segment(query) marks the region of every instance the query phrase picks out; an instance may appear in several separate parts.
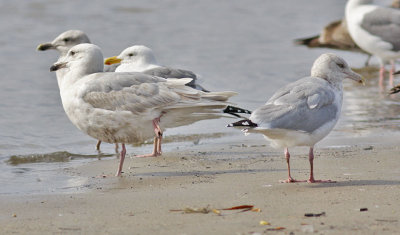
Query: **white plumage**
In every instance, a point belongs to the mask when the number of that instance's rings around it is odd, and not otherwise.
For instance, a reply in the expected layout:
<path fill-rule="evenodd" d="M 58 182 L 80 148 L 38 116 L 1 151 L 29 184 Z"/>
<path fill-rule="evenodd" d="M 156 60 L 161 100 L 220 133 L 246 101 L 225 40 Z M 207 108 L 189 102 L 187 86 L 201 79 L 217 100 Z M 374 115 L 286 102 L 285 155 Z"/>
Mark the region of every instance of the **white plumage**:
<path fill-rule="evenodd" d="M 51 71 L 66 70 L 63 77 L 58 77 L 61 97 L 64 109 L 72 123 L 85 133 L 102 141 L 113 143 L 122 143 L 121 159 L 117 175 L 120 175 L 126 151 L 124 144 L 142 141 L 155 136 L 155 147 L 152 157 L 161 154 L 161 145 L 162 133 L 165 128 L 175 127 L 189 124 L 199 120 L 218 118 L 223 115 L 219 109 L 226 107 L 228 98 L 236 94 L 235 92 L 211 92 L 207 93 L 185 86 L 192 79 L 166 79 L 139 73 L 103 73 L 103 58 L 100 48 L 92 44 L 81 44 L 71 48 L 65 58 L 52 66 Z"/>
<path fill-rule="evenodd" d="M 393 86 L 393 73 L 395 70 L 395 60 L 400 58 L 400 10 L 391 8 L 373 5 L 373 0 L 348 0 L 345 11 L 346 18 L 350 35 L 358 46 L 369 53 L 376 56 L 380 59 L 381 66 L 380 71 L 380 79 L 379 83 L 382 89 L 385 69 L 384 67 L 386 63 L 390 62 L 392 66 L 390 73 L 390 86 Z"/>

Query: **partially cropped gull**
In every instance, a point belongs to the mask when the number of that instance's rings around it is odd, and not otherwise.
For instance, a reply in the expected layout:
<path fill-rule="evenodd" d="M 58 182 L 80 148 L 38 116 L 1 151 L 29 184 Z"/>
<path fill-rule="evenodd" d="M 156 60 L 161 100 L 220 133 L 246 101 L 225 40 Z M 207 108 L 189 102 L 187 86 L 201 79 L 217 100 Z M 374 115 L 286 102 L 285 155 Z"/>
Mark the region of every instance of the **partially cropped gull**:
<path fill-rule="evenodd" d="M 88 36 L 82 31 L 80 30 L 67 30 L 56 37 L 53 41 L 44 43 L 38 45 L 37 50 L 40 51 L 56 50 L 59 54 L 59 60 L 64 57 L 65 57 L 70 48 L 71 48 L 76 45 L 83 43 L 91 43 Z M 66 71 L 62 70 L 61 70 L 56 72 L 57 75 L 62 75 Z"/>
<path fill-rule="evenodd" d="M 76 45 L 84 43 L 91 43 L 89 38 L 86 33 L 80 30 L 67 30 L 59 35 L 51 42 L 43 43 L 38 45 L 37 50 L 40 51 L 55 50 L 59 52 L 59 60 L 66 56 L 69 49 Z M 118 66 L 118 65 L 110 66 L 105 70 L 110 72 L 116 70 L 114 69 Z M 65 70 L 57 70 L 56 73 L 57 77 L 62 76 Z M 99 139 L 96 145 L 96 150 L 100 150 L 101 141 Z M 118 152 L 118 143 L 115 146 L 115 151 Z"/>
<path fill-rule="evenodd" d="M 192 81 L 188 85 L 193 88 L 205 91 L 207 91 L 197 83 L 197 75 L 191 71 L 187 70 L 173 68 L 159 65 L 154 54 L 153 50 L 143 45 L 137 45 L 126 48 L 117 56 L 111 57 L 105 59 L 105 65 L 111 65 L 117 63 L 121 64 L 116 68 L 115 72 L 142 72 L 148 74 L 166 78 L 192 78 Z"/>
<path fill-rule="evenodd" d="M 390 62 L 391 66 L 390 75 L 390 86 L 393 86 L 393 73 L 395 70 L 395 62 L 400 56 L 400 10 L 391 8 L 373 5 L 373 0 L 348 0 L 345 11 L 346 18 L 349 32 L 356 44 L 362 49 L 379 58 L 381 66 L 380 67 L 380 75 L 379 84 L 382 89 L 384 86 L 383 82 L 385 73 L 385 64 Z"/>
<path fill-rule="evenodd" d="M 227 100 L 237 93 L 228 91 L 222 92 L 205 92 L 197 90 L 185 85 L 192 79 L 166 79 L 141 73 L 133 73 L 103 72 L 103 56 L 99 47 L 92 44 L 80 44 L 71 48 L 64 59 L 57 62 L 51 67 L 51 71 L 65 70 L 64 75 L 58 78 L 60 86 L 60 94 L 64 110 L 71 121 L 77 128 L 92 137 L 108 143 L 121 143 L 120 162 L 116 176 L 121 175 L 126 152 L 125 144 L 140 142 L 154 137 L 154 148 L 153 153 L 145 156 L 156 156 L 161 154 L 162 132 L 167 128 L 182 126 L 190 124 L 200 120 L 220 118 L 225 115 L 219 110 L 227 105 Z"/>
<path fill-rule="evenodd" d="M 330 133 L 340 117 L 343 94 L 343 88 L 342 81 L 347 78 L 363 83 L 362 77 L 351 70 L 346 62 L 341 58 L 333 54 L 322 54 L 313 64 L 310 77 L 305 77 L 280 89 L 263 105 L 254 111 L 248 120 L 244 120 L 227 125 L 233 127 L 245 128 L 245 131 L 251 133 L 260 133 L 264 135 L 266 139 L 270 141 L 273 147 L 284 149 L 288 170 L 288 179 L 283 182 L 301 182 L 292 178 L 290 171 L 290 156 L 288 148 L 295 146 L 309 146 L 310 177 L 307 181 L 311 183 L 318 182 L 333 182 L 329 180 L 314 180 L 313 164 L 314 156 L 313 150 L 314 145 Z"/>
<path fill-rule="evenodd" d="M 118 72 L 141 72 L 147 74 L 165 78 L 190 78 L 193 80 L 187 85 L 195 89 L 207 92 L 209 91 L 198 84 L 198 79 L 197 75 L 193 72 L 188 70 L 180 69 L 173 68 L 160 65 L 157 61 L 155 56 L 153 50 L 143 45 L 135 45 L 125 49 L 117 56 L 110 57 L 105 59 L 105 64 L 110 66 L 114 64 L 119 64 L 115 71 Z M 237 107 L 231 106 L 227 106 L 223 111 L 237 117 L 240 117 L 240 114 L 251 114 L 251 111 Z"/>
<path fill-rule="evenodd" d="M 343 19 L 334 21 L 330 23 L 323 28 L 319 34 L 311 37 L 296 39 L 295 43 L 300 45 L 304 45 L 310 48 L 326 48 L 363 53 L 368 55 L 368 59 L 366 60 L 365 65 L 367 66 L 371 57 L 371 54 L 360 48 L 356 44 L 349 33 L 346 19 L 344 17 Z M 393 8 L 400 8 L 400 0 L 393 0 L 391 6 Z"/>
<path fill-rule="evenodd" d="M 334 21 L 324 27 L 320 34 L 311 37 L 296 39 L 295 43 L 299 45 L 304 45 L 310 48 L 327 48 L 339 50 L 349 51 L 363 53 L 368 55 L 368 59 L 366 60 L 365 65 L 368 65 L 371 55 L 367 52 L 359 48 L 353 40 L 350 35 L 347 28 L 347 23 L 345 19 Z"/>
<path fill-rule="evenodd" d="M 395 86 L 390 89 L 389 94 L 393 94 L 398 93 L 400 92 L 400 84 L 399 84 Z M 400 71 L 395 71 L 397 72 L 393 73 L 393 75 L 397 75 L 400 74 Z"/>

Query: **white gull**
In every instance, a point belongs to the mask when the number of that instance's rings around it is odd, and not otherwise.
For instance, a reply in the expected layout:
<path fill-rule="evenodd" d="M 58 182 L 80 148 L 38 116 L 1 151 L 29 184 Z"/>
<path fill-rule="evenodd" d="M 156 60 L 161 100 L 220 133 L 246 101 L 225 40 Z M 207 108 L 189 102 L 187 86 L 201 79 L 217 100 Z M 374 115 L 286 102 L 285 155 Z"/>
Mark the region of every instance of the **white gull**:
<path fill-rule="evenodd" d="M 60 53 L 58 60 L 62 60 L 63 57 L 65 57 L 70 48 L 76 45 L 84 43 L 91 43 L 89 38 L 86 33 L 80 30 L 67 30 L 59 35 L 51 42 L 43 43 L 38 45 L 37 50 L 40 51 L 55 50 Z M 104 71 L 110 72 L 114 71 L 118 65 L 116 64 L 112 66 L 108 66 Z M 66 70 L 59 70 L 55 72 L 57 77 L 61 76 L 61 78 Z M 96 150 L 100 150 L 101 141 L 99 139 L 96 145 Z M 118 152 L 118 144 L 115 144 L 115 151 Z"/>
<path fill-rule="evenodd" d="M 193 79 L 188 85 L 198 90 L 207 91 L 197 83 L 198 78 L 196 74 L 189 70 L 177 69 L 169 67 L 159 65 L 154 54 L 153 50 L 143 45 L 134 45 L 123 50 L 118 56 L 110 57 L 105 59 L 105 65 L 111 65 L 117 63 L 121 64 L 116 68 L 115 72 L 140 72 L 165 78 L 191 78 Z"/>
<path fill-rule="evenodd" d="M 63 77 L 56 77 L 59 81 L 61 98 L 64 109 L 71 122 L 79 129 L 90 136 L 109 143 L 122 143 L 122 148 L 117 176 L 121 175 L 123 165 L 126 152 L 125 143 L 134 143 L 146 140 L 154 136 L 154 149 L 151 156 L 160 155 L 163 129 L 191 124 L 200 120 L 218 118 L 224 115 L 219 110 L 227 105 L 226 101 L 236 92 L 204 92 L 185 86 L 192 79 L 166 79 L 139 73 L 123 73 L 103 72 L 103 56 L 99 47 L 92 44 L 80 44 L 71 48 L 64 59 L 56 63 L 51 67 L 51 71 L 56 71 L 62 69 L 66 70 Z"/>
<path fill-rule="evenodd" d="M 348 0 L 345 10 L 345 15 L 347 22 L 350 35 L 358 46 L 369 53 L 378 57 L 380 61 L 380 74 L 379 85 L 383 90 L 383 82 L 385 70 L 385 64 L 389 62 L 391 63 L 390 78 L 390 86 L 393 86 L 393 73 L 395 70 L 395 60 L 400 58 L 400 10 L 381 6 L 373 5 L 373 0 Z"/>
<path fill-rule="evenodd" d="M 166 78 L 175 78 L 179 79 L 184 78 L 190 78 L 193 80 L 186 85 L 198 90 L 208 92 L 208 90 L 199 85 L 197 81 L 198 77 L 194 72 L 188 70 L 178 69 L 173 68 L 159 65 L 154 54 L 152 49 L 142 45 L 135 45 L 125 49 L 117 56 L 110 57 L 105 59 L 105 64 L 110 66 L 115 64 L 119 64 L 115 71 L 118 72 L 141 72 L 150 75 Z M 251 114 L 251 111 L 242 108 L 228 105 L 223 111 L 224 112 L 237 117 L 241 117 L 240 114 Z"/>

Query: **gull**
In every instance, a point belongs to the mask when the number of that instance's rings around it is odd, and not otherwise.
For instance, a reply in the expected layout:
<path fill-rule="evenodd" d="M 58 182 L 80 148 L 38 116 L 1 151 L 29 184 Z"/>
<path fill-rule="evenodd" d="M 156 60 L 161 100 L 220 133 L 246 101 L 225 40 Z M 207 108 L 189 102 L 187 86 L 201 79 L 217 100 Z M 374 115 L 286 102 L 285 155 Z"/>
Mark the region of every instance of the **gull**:
<path fill-rule="evenodd" d="M 167 79 L 140 73 L 103 72 L 103 56 L 100 48 L 93 44 L 80 44 L 71 48 L 64 59 L 55 63 L 49 70 L 54 71 L 64 69 L 64 76 L 56 78 L 59 80 L 61 98 L 64 110 L 72 123 L 80 130 L 92 137 L 108 143 L 121 143 L 120 162 L 116 175 L 120 177 L 126 153 L 125 143 L 134 143 L 154 137 L 154 146 L 153 153 L 145 156 L 156 156 L 161 154 L 162 133 L 167 128 L 182 126 L 190 124 L 200 120 L 220 118 L 224 115 L 219 109 L 226 107 L 228 99 L 237 93 L 228 91 L 222 92 L 205 92 L 197 90 L 185 85 L 192 79 Z"/>
<path fill-rule="evenodd" d="M 110 65 L 119 64 L 115 71 L 118 72 L 141 72 L 147 74 L 165 78 L 192 78 L 192 81 L 189 83 L 187 85 L 195 89 L 200 90 L 206 92 L 210 92 L 201 86 L 197 82 L 197 75 L 191 71 L 187 70 L 179 69 L 172 68 L 159 65 L 153 52 L 153 50 L 143 45 L 135 45 L 125 49 L 117 56 L 110 57 L 105 59 L 105 64 Z M 223 111 L 224 112 L 232 115 L 238 117 L 242 117 L 238 114 L 251 114 L 251 111 L 237 107 L 232 106 L 228 105 Z"/>
<path fill-rule="evenodd" d="M 67 30 L 58 36 L 51 42 L 43 43 L 37 46 L 37 51 L 57 50 L 60 53 L 58 61 L 65 57 L 70 48 L 76 45 L 84 43 L 91 43 L 89 38 L 83 31 L 79 30 Z M 62 77 L 65 70 L 57 70 L 56 73 L 57 77 Z M 108 66 L 107 71 L 111 72 L 115 70 L 116 66 Z M 96 145 L 96 150 L 100 151 L 101 142 L 99 139 Z M 118 152 L 118 143 L 115 146 L 115 151 Z"/>
<path fill-rule="evenodd" d="M 117 56 L 110 57 L 105 59 L 105 65 L 111 65 L 117 63 L 121 64 L 116 68 L 115 72 L 142 72 L 148 74 L 166 78 L 192 78 L 192 81 L 188 85 L 194 88 L 199 90 L 206 91 L 203 87 L 196 83 L 197 79 L 197 75 L 191 71 L 180 69 L 176 69 L 159 65 L 153 52 L 153 50 L 143 45 L 135 45 L 125 49 Z"/>
<path fill-rule="evenodd" d="M 390 86 L 393 86 L 393 73 L 395 70 L 395 60 L 400 58 L 400 11 L 396 9 L 374 5 L 372 5 L 373 0 L 348 0 L 345 10 L 345 16 L 347 21 L 349 33 L 357 45 L 362 49 L 379 58 L 380 62 L 380 73 L 379 84 L 382 90 L 385 71 L 385 66 L 389 61 L 391 64 L 390 77 Z"/>
<path fill-rule="evenodd" d="M 347 23 L 345 19 L 334 21 L 329 24 L 323 28 L 322 32 L 318 35 L 306 38 L 296 39 L 295 43 L 299 45 L 305 45 L 310 48 L 327 48 L 339 50 L 349 51 L 362 53 L 368 55 L 367 61 L 365 63 L 366 67 L 367 66 L 372 55 L 358 47 L 351 37 L 347 29 Z"/>
<path fill-rule="evenodd" d="M 362 53 L 368 55 L 365 65 L 366 66 L 368 65 L 371 57 L 371 54 L 361 49 L 357 45 L 351 37 L 348 30 L 347 23 L 345 17 L 341 20 L 337 20 L 330 23 L 324 27 L 320 34 L 311 37 L 298 39 L 295 40 L 295 43 L 299 45 L 305 45 L 310 48 L 327 48 L 339 50 L 349 51 Z M 400 0 L 393 0 L 391 7 L 394 8 L 400 8 Z"/>
<path fill-rule="evenodd" d="M 399 84 L 395 86 L 390 89 L 389 94 L 393 94 L 398 93 L 400 92 L 400 84 Z M 395 71 L 397 72 L 393 73 L 393 75 L 397 75 L 400 74 L 400 71 Z"/>
<path fill-rule="evenodd" d="M 58 36 L 51 42 L 44 43 L 40 44 L 37 48 L 37 50 L 42 51 L 44 51 L 52 49 L 56 50 L 60 53 L 60 57 L 65 57 L 69 49 L 76 45 L 84 43 L 91 43 L 88 36 L 82 31 L 80 30 L 67 30 Z"/>
<path fill-rule="evenodd" d="M 228 127 L 234 127 L 245 128 L 244 131 L 250 133 L 262 133 L 267 140 L 271 141 L 271 145 L 276 148 L 285 148 L 285 154 L 288 170 L 288 179 L 283 182 L 303 182 L 293 179 L 290 173 L 290 154 L 288 148 L 295 146 L 309 146 L 310 177 L 307 181 L 311 183 L 318 182 L 334 182 L 329 180 L 326 181 L 314 179 L 313 167 L 314 153 L 313 154 L 314 145 L 330 133 L 340 117 L 343 95 L 343 88 L 342 81 L 347 78 L 363 83 L 362 77 L 351 70 L 345 60 L 333 54 L 322 54 L 314 63 L 311 70 L 311 76 L 302 78 L 278 90 L 265 104 L 253 111 L 249 119 L 236 122 L 228 125 Z"/>

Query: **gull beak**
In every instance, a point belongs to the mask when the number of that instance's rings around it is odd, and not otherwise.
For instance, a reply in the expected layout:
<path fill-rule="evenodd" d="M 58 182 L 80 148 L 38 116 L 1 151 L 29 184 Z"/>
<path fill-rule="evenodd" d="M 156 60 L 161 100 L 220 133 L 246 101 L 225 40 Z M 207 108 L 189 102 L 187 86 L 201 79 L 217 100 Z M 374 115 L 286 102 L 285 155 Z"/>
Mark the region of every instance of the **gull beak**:
<path fill-rule="evenodd" d="M 118 58 L 116 57 L 118 56 L 114 56 L 112 57 L 106 58 L 104 62 L 104 64 L 109 65 L 120 63 L 122 60 Z"/>
<path fill-rule="evenodd" d="M 54 64 L 50 67 L 50 71 L 53 72 L 63 68 L 66 68 L 67 66 L 67 62 L 58 62 Z"/>
<path fill-rule="evenodd" d="M 55 49 L 55 46 L 51 43 L 44 43 L 39 45 L 38 44 L 37 50 L 40 51 L 45 51 L 51 49 Z"/>
<path fill-rule="evenodd" d="M 356 73 L 351 70 L 347 72 L 346 73 L 347 76 L 345 77 L 353 80 L 359 83 L 360 83 L 365 86 L 365 80 L 360 74 Z"/>
<path fill-rule="evenodd" d="M 392 88 L 391 89 L 389 92 L 389 94 L 394 94 L 400 92 L 400 85 L 398 85 Z"/>

